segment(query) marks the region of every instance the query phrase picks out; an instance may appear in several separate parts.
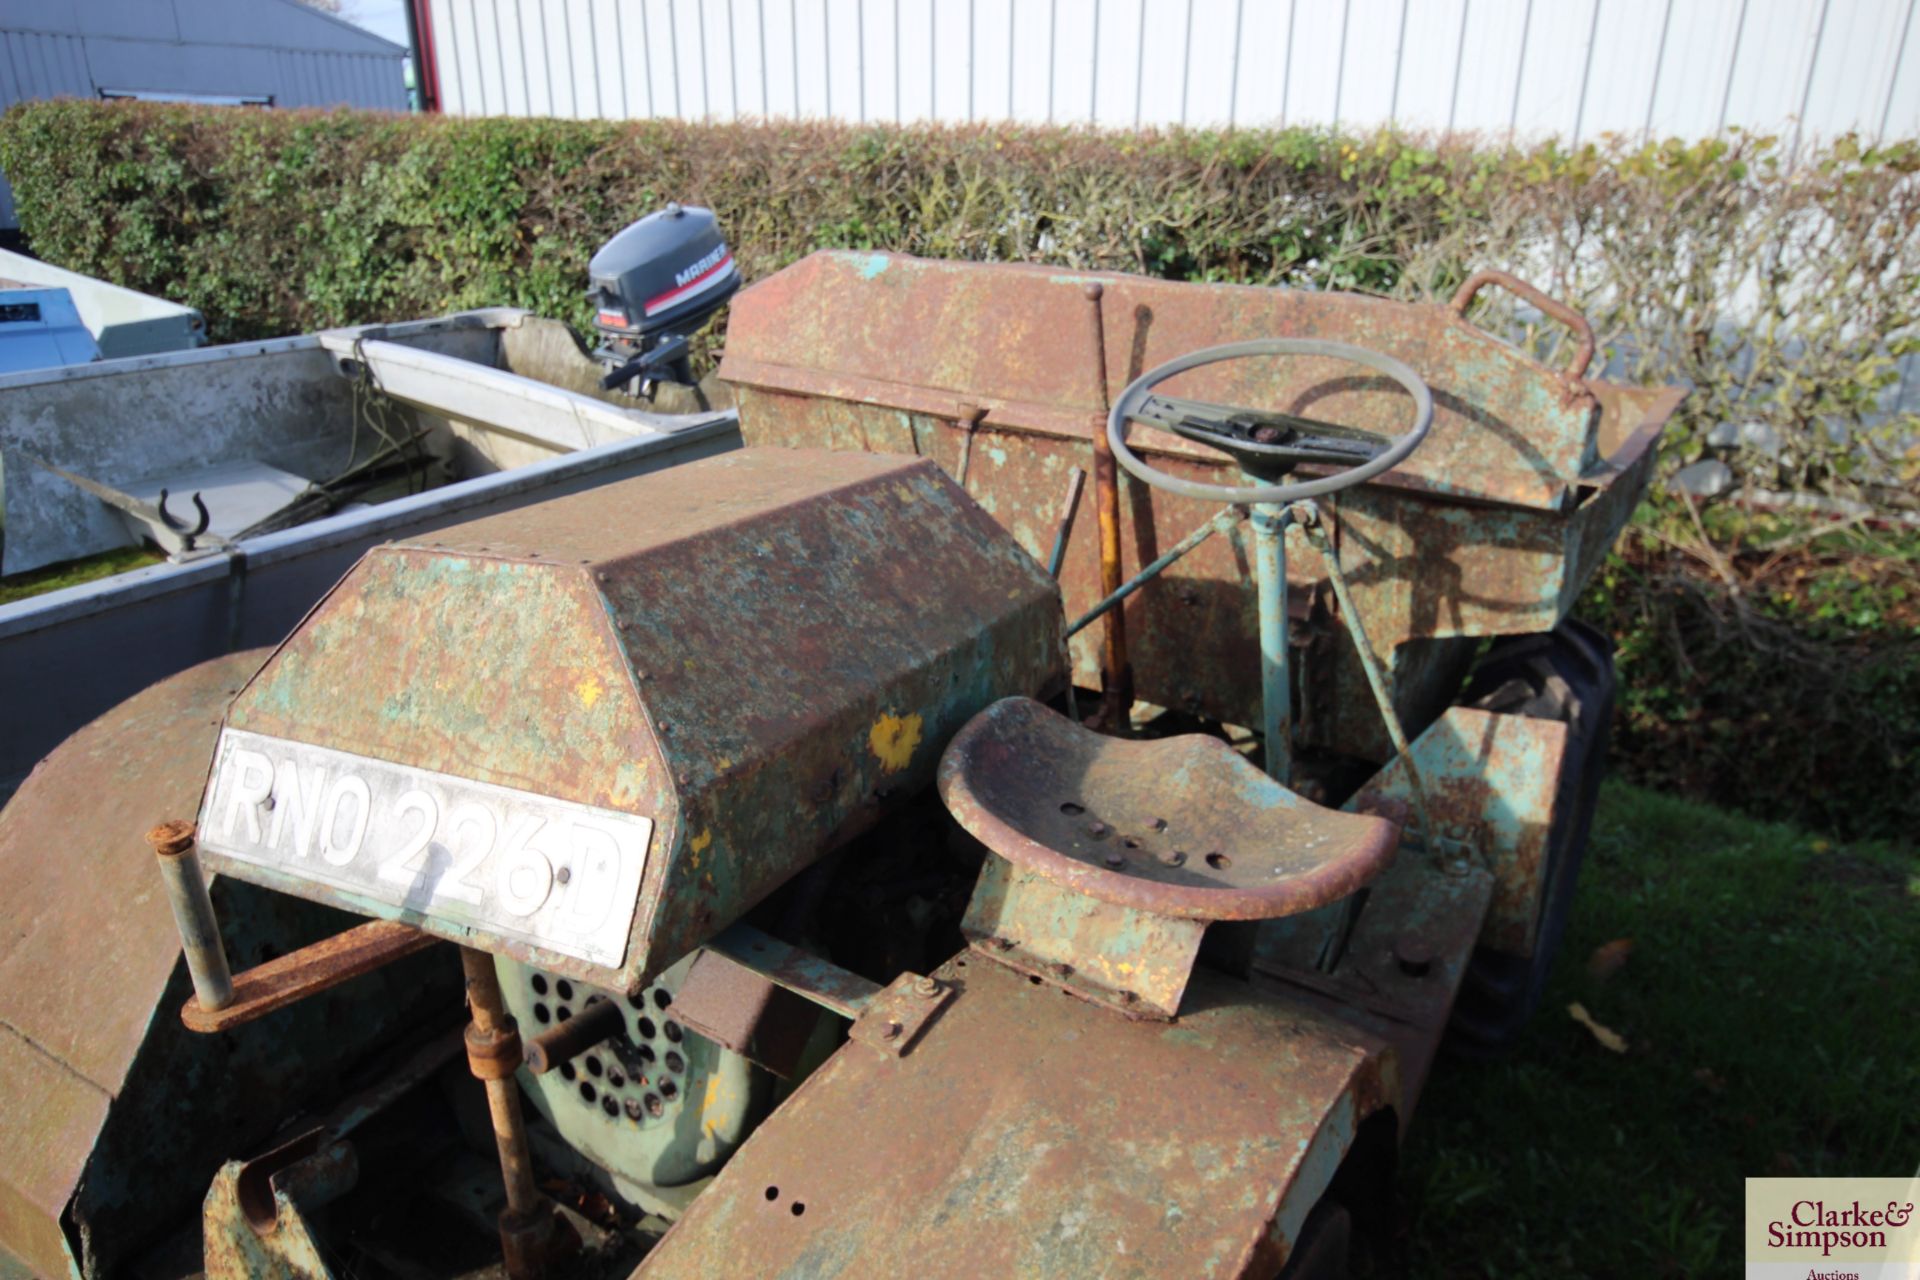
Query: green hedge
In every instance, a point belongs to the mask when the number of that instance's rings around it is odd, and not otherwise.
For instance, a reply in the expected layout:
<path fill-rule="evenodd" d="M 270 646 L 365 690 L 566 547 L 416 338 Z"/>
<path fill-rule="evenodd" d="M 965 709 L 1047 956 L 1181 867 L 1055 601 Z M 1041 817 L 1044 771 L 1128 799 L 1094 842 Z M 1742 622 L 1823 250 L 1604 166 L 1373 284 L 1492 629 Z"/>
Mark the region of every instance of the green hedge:
<path fill-rule="evenodd" d="M 1848 139 L 1791 159 L 1766 138 L 1520 149 L 1302 130 L 1102 135 L 1074 129 L 973 129 L 448 119 L 42 101 L 0 116 L 0 157 L 33 248 L 52 261 L 200 307 L 220 341 L 508 303 L 585 324 L 584 267 L 594 249 L 629 220 L 674 198 L 713 205 L 749 278 L 761 277 L 821 246 L 880 247 L 939 257 L 1037 261 L 1182 278 L 1356 289 L 1409 298 L 1440 297 L 1480 266 L 1507 267 L 1583 308 L 1616 361 L 1613 376 L 1694 386 L 1667 446 L 1670 464 L 1699 456 L 1713 424 L 1752 420 L 1773 426 L 1782 450 L 1733 459 L 1763 485 L 1837 491 L 1886 505 L 1912 501 L 1916 461 L 1889 446 L 1920 426 L 1911 415 L 1867 432 L 1883 451 L 1876 483 L 1825 427 L 1869 424 L 1920 319 L 1920 147 L 1866 149 Z M 1761 538 L 1731 509 L 1707 512 L 1713 534 L 1678 509 L 1641 520 L 1583 606 L 1620 639 L 1625 690 L 1615 755 L 1633 776 L 1767 814 L 1828 824 L 1842 834 L 1912 832 L 1920 796 L 1893 783 L 1920 754 L 1917 538 L 1817 538 L 1771 528 Z"/>
<path fill-rule="evenodd" d="M 0 119 L 0 157 L 31 244 L 47 259 L 201 308 L 219 341 L 509 303 L 583 323 L 585 264 L 596 246 L 632 218 L 676 197 L 714 206 L 750 279 L 824 246 L 887 248 L 938 257 L 1036 261 L 1192 279 L 1356 289 L 1406 297 L 1441 296 L 1479 266 L 1507 267 L 1583 307 L 1620 364 L 1615 376 L 1695 385 L 1669 452 L 1678 461 L 1699 456 L 1705 431 L 1725 419 L 1771 423 L 1782 450 L 1734 459 L 1757 482 L 1901 502 L 1917 472 L 1890 444 L 1920 426 L 1912 416 L 1867 433 L 1884 457 L 1868 465 L 1821 427 L 1871 422 L 1920 317 L 1920 147 L 1905 143 L 1869 150 L 1849 139 L 1790 159 L 1768 138 L 1516 148 L 1303 130 L 1123 134 L 1060 128 L 974 128 L 430 118 L 55 101 L 21 104 Z M 1728 326 L 1734 304 L 1753 322 Z"/>

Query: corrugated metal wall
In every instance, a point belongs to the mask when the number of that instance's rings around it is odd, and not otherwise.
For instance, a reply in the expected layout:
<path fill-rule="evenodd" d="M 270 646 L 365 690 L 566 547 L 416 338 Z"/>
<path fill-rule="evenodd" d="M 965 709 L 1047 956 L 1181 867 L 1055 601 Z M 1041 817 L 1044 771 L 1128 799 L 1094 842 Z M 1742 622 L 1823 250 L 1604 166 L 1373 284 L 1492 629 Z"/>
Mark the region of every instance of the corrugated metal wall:
<path fill-rule="evenodd" d="M 403 72 L 404 50 L 365 31 L 288 0 L 0 0 L 0 104 L 58 96 L 94 97 L 103 91 L 269 98 L 276 107 L 350 105 L 403 111 L 409 107 Z"/>
<path fill-rule="evenodd" d="M 65 96 L 93 98 L 104 92 L 218 98 L 260 98 L 278 107 L 349 105 L 364 108 L 406 110 L 410 104 L 404 78 L 404 48 L 290 0 L 0 0 L 0 109 L 22 100 Z M 0 180 L 0 228 L 16 225 L 10 189 Z"/>
<path fill-rule="evenodd" d="M 1914 32 L 1916 0 L 430 0 L 445 110 L 465 114 L 715 118 L 768 115 L 871 120 L 1092 121 L 1104 126 L 1337 123 L 1592 137 L 1602 132 L 1706 135 L 1731 125 L 1788 133 L 1910 136 L 1920 133 L 1920 33 Z"/>

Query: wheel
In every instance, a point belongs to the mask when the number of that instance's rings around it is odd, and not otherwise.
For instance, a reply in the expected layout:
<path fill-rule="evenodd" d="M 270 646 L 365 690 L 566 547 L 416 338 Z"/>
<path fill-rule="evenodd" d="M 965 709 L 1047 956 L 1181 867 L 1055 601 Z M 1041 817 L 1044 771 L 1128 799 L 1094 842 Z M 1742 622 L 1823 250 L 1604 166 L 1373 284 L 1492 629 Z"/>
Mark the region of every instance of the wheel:
<path fill-rule="evenodd" d="M 1449 1030 L 1451 1047 L 1471 1054 L 1490 1055 L 1509 1049 L 1541 1000 L 1550 966 L 1562 940 L 1590 830 L 1604 764 L 1615 691 L 1612 642 L 1590 626 L 1569 618 L 1553 631 L 1497 641 L 1474 670 L 1460 703 L 1491 711 L 1559 721 L 1571 728 L 1558 785 L 1572 803 L 1563 805 L 1548 838 L 1541 913 L 1533 955 L 1524 957 L 1481 947 L 1472 955 L 1455 1002 Z"/>

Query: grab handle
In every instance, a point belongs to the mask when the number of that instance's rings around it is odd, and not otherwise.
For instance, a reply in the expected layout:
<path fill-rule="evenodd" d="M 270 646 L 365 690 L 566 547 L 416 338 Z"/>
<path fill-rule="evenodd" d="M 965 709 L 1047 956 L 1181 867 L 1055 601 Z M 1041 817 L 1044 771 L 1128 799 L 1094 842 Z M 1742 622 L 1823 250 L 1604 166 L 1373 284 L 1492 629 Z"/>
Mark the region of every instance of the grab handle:
<path fill-rule="evenodd" d="M 1595 353 L 1596 345 L 1591 325 L 1584 316 L 1570 306 L 1551 297 L 1532 285 L 1506 272 L 1488 269 L 1474 273 L 1458 289 L 1448 306 L 1463 319 L 1473 298 L 1486 285 L 1495 284 L 1525 300 L 1572 331 L 1580 341 L 1566 372 L 1569 378 L 1576 381 L 1584 377 Z"/>

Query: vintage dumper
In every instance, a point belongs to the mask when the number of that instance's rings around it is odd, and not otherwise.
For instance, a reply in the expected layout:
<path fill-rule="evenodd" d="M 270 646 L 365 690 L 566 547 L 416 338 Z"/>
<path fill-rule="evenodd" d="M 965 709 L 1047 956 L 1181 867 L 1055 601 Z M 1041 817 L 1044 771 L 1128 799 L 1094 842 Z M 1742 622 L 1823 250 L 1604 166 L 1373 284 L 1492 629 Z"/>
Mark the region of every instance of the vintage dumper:
<path fill-rule="evenodd" d="M 0 815 L 0 861 L 11 882 L 0 954 L 0 1241 L 24 1273 L 93 1275 L 600 1275 L 1333 1276 L 1392 1267 L 1389 1195 L 1397 1148 L 1443 1039 L 1480 1053 L 1507 1042 L 1535 1003 L 1569 906 L 1601 765 L 1613 687 L 1610 648 L 1567 611 L 1642 493 L 1677 395 L 1586 378 L 1593 339 L 1579 316 L 1508 276 L 1475 276 L 1448 306 L 843 252 L 816 254 L 737 295 L 722 360 L 748 448 L 372 548 L 279 646 L 223 657 L 152 686 L 55 749 Z M 1513 289 L 1572 330 L 1573 360 L 1551 369 L 1468 319 L 1477 291 Z M 632 301 L 595 265 L 601 307 L 617 330 Z"/>

